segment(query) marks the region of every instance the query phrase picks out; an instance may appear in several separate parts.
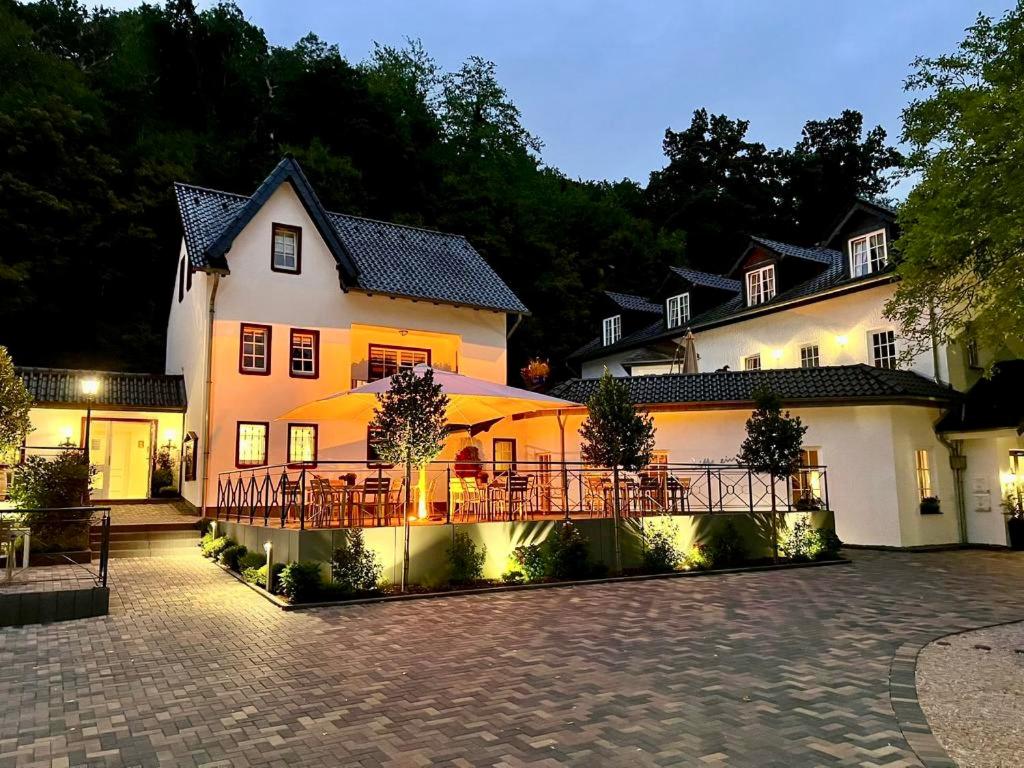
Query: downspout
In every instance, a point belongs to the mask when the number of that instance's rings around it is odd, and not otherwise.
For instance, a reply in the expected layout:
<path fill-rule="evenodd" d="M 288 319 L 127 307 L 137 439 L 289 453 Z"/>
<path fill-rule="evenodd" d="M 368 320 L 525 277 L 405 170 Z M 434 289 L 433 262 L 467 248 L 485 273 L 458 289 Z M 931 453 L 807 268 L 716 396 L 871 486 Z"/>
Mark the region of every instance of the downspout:
<path fill-rule="evenodd" d="M 516 319 L 513 325 L 506 335 L 506 340 L 510 339 L 521 323 L 523 319 L 523 313 L 516 313 Z"/>
<path fill-rule="evenodd" d="M 203 430 L 203 467 L 201 491 L 201 514 L 206 517 L 207 501 L 207 490 L 209 477 L 210 443 L 211 432 L 210 421 L 212 386 L 212 352 L 215 309 L 215 303 L 219 285 L 220 274 L 212 274 L 213 282 L 209 301 L 205 367 Z"/>
<path fill-rule="evenodd" d="M 949 454 L 949 464 L 953 474 L 954 482 L 954 496 L 957 518 L 959 543 L 963 545 L 968 543 L 966 511 L 966 502 L 964 488 L 964 472 L 966 468 L 966 457 L 962 451 L 962 440 L 949 440 L 940 433 L 936 433 L 938 439 L 946 448 Z"/>

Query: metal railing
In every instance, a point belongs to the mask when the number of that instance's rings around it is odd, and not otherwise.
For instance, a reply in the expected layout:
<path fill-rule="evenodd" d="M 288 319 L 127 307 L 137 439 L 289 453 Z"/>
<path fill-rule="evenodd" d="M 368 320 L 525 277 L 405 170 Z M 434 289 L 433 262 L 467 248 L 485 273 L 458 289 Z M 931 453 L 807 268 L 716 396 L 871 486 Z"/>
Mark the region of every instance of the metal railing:
<path fill-rule="evenodd" d="M 10 583 L 26 579 L 29 571 L 33 582 L 64 581 L 81 578 L 102 587 L 107 587 L 110 537 L 110 507 L 77 507 L 18 510 L 5 510 L 0 513 L 0 557 L 4 565 L 0 582 Z M 100 528 L 100 547 L 97 561 L 94 566 L 91 548 L 92 530 L 94 526 Z M 74 566 L 74 576 L 70 577 L 61 569 L 48 566 Z M 89 552 L 87 563 L 75 558 Z"/>
<path fill-rule="evenodd" d="M 416 524 L 612 517 L 615 513 L 627 517 L 765 512 L 771 510 L 773 488 L 778 511 L 785 512 L 829 509 L 827 466 L 804 466 L 791 478 L 772 478 L 737 464 L 655 464 L 640 472 L 614 471 L 577 462 L 517 461 L 432 462 L 420 471 L 414 467 L 407 487 L 405 467 L 365 461 L 319 461 L 315 466 L 268 465 L 219 473 L 215 508 L 207 513 L 214 518 L 256 525 L 321 529 L 404 524 L 407 516 Z"/>

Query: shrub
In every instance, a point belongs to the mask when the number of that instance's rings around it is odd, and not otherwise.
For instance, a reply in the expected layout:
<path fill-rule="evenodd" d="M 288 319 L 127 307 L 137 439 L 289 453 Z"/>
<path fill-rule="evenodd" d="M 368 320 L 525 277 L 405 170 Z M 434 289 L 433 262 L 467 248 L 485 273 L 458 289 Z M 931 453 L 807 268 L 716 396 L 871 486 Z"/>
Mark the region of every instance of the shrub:
<path fill-rule="evenodd" d="M 556 579 L 574 579 L 586 577 L 589 571 L 587 541 L 578 527 L 571 522 L 567 521 L 558 525 L 546 541 L 547 547 L 548 573 Z"/>
<path fill-rule="evenodd" d="M 36 456 L 27 457 L 14 474 L 8 492 L 8 498 L 18 509 L 37 509 L 81 506 L 88 501 L 89 484 L 96 470 L 85 463 L 83 455 L 79 451 L 66 450 L 51 458 Z"/>
<path fill-rule="evenodd" d="M 249 568 L 258 568 L 264 565 L 266 561 L 266 556 L 258 551 L 251 552 L 247 551 L 238 558 L 238 571 L 243 572 Z"/>
<path fill-rule="evenodd" d="M 747 549 L 742 537 L 734 523 L 730 520 L 711 536 L 708 546 L 708 554 L 712 567 L 733 567 L 741 565 L 747 558 Z"/>
<path fill-rule="evenodd" d="M 712 558 L 707 545 L 698 543 L 693 545 L 684 558 L 684 563 L 687 568 L 698 570 L 707 570 L 713 567 Z"/>
<path fill-rule="evenodd" d="M 208 534 L 201 544 L 201 548 L 203 556 L 216 560 L 222 551 L 234 543 L 233 541 L 226 536 L 221 536 L 215 538 Z"/>
<path fill-rule="evenodd" d="M 355 593 L 376 591 L 384 568 L 376 561 L 374 553 L 366 547 L 362 529 L 353 529 L 350 534 L 345 546 L 335 550 L 331 563 L 332 580 L 339 588 L 348 594 Z"/>
<path fill-rule="evenodd" d="M 450 570 L 450 581 L 455 584 L 465 584 L 481 580 L 483 576 L 483 570 L 486 557 L 486 547 L 478 548 L 468 533 L 461 531 L 456 531 L 448 548 L 448 555 Z"/>
<path fill-rule="evenodd" d="M 513 557 L 528 581 L 535 581 L 543 578 L 548 575 L 548 566 L 546 552 L 540 544 L 534 544 L 516 547 L 513 553 Z"/>
<path fill-rule="evenodd" d="M 521 571 L 515 570 L 509 570 L 502 574 L 501 579 L 504 584 L 509 585 L 514 585 L 523 583 L 524 579 L 524 575 Z"/>
<path fill-rule="evenodd" d="M 265 588 L 267 576 L 267 568 L 265 564 L 258 568 L 247 568 L 242 573 L 244 580 L 248 582 L 259 586 Z M 282 563 L 273 563 L 272 567 L 273 575 L 272 593 L 279 594 L 281 582 L 280 575 L 286 565 Z"/>
<path fill-rule="evenodd" d="M 283 568 L 280 574 L 280 592 L 293 602 L 307 602 L 316 597 L 320 591 L 322 580 L 320 563 L 312 561 L 303 561 L 289 564 Z"/>
<path fill-rule="evenodd" d="M 246 546 L 239 544 L 231 544 L 223 549 L 220 553 L 218 558 L 219 562 L 227 567 L 231 570 L 236 572 L 240 570 L 240 558 L 249 553 Z"/>
<path fill-rule="evenodd" d="M 808 517 L 802 517 L 795 521 L 791 529 L 784 534 L 780 543 L 780 551 L 788 558 L 794 561 L 802 561 L 828 559 L 837 557 L 841 542 L 833 529 L 814 529 Z"/>
<path fill-rule="evenodd" d="M 664 528 L 644 536 L 643 566 L 645 571 L 655 573 L 661 573 L 675 571 L 684 555 L 674 545 L 676 529 L 675 525 Z"/>

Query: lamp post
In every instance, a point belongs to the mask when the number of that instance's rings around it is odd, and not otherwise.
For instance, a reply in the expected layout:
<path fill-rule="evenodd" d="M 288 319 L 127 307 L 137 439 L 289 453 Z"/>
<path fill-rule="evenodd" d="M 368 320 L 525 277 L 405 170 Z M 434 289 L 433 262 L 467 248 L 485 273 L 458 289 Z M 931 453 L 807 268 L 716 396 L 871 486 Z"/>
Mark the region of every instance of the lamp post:
<path fill-rule="evenodd" d="M 91 410 L 94 398 L 98 392 L 99 386 L 99 382 L 97 378 L 93 377 L 89 377 L 82 380 L 80 385 L 82 393 L 86 400 L 87 410 L 85 426 L 84 445 L 84 453 L 85 463 L 87 467 L 90 465 L 90 441 L 91 419 Z"/>

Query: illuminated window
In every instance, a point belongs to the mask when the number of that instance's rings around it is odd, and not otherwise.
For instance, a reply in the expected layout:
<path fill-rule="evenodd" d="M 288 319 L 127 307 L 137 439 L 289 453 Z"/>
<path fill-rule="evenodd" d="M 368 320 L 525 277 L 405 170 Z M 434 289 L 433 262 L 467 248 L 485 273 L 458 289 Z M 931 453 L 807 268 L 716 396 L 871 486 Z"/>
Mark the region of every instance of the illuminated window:
<path fill-rule="evenodd" d="M 800 350 L 801 368 L 808 368 L 819 367 L 820 363 L 819 358 L 819 347 L 816 345 L 803 345 Z"/>
<path fill-rule="evenodd" d="M 301 228 L 280 224 L 274 224 L 272 242 L 272 270 L 279 272 L 299 273 L 301 264 Z"/>
<path fill-rule="evenodd" d="M 314 378 L 318 377 L 318 358 L 319 332 L 296 329 L 292 329 L 290 340 L 290 373 L 291 377 Z"/>
<path fill-rule="evenodd" d="M 313 424 L 288 424 L 288 464 L 293 465 L 315 466 L 317 461 L 317 426 Z"/>
<path fill-rule="evenodd" d="M 932 485 L 930 462 L 930 456 L 928 450 L 915 450 L 915 468 L 917 488 L 920 499 L 930 498 L 934 496 Z"/>
<path fill-rule="evenodd" d="M 236 466 L 240 468 L 259 466 L 267 463 L 267 445 L 269 424 L 265 422 L 237 422 Z"/>
<path fill-rule="evenodd" d="M 603 345 L 608 346 L 618 341 L 621 337 L 622 330 L 621 321 L 621 315 L 617 315 L 603 320 L 602 331 Z"/>
<path fill-rule="evenodd" d="M 667 328 L 677 328 L 690 320 L 690 298 L 688 292 L 669 298 L 666 303 L 667 319 Z"/>
<path fill-rule="evenodd" d="M 746 276 L 747 286 L 747 306 L 754 306 L 768 301 L 775 296 L 775 268 L 773 264 L 747 272 Z"/>
<path fill-rule="evenodd" d="M 515 439 L 494 438 L 493 443 L 493 450 L 494 470 L 495 474 L 511 472 L 515 472 L 516 452 L 516 443 Z"/>
<path fill-rule="evenodd" d="M 887 264 L 887 249 L 884 229 L 849 240 L 851 271 L 853 277 L 865 276 L 883 269 Z"/>
<path fill-rule="evenodd" d="M 743 359 L 743 369 L 747 371 L 761 370 L 761 358 L 760 354 L 756 354 L 748 356 Z"/>
<path fill-rule="evenodd" d="M 270 373 L 270 348 L 271 330 L 270 326 L 242 324 L 240 337 L 240 373 L 265 375 Z"/>
<path fill-rule="evenodd" d="M 402 370 L 408 370 L 419 364 L 430 364 L 431 360 L 430 350 L 396 347 L 381 345 L 369 345 L 369 381 L 374 381 L 392 376 Z"/>
<path fill-rule="evenodd" d="M 894 331 L 891 330 L 871 332 L 871 341 L 872 363 L 875 367 L 893 369 L 897 367 L 897 357 Z"/>
<path fill-rule="evenodd" d="M 792 477 L 792 488 L 794 501 L 799 500 L 813 501 L 820 500 L 820 472 L 817 468 L 821 466 L 820 449 L 808 447 L 801 449 L 800 468 Z"/>

